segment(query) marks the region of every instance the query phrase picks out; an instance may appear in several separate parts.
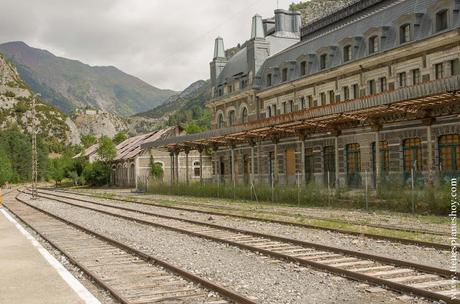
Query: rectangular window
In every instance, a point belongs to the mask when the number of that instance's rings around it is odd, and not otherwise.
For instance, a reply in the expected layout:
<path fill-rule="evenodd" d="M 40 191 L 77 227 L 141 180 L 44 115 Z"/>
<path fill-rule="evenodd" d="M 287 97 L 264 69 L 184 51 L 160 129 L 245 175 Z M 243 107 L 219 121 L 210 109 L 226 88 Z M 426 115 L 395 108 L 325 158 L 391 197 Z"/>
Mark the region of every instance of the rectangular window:
<path fill-rule="evenodd" d="M 347 62 L 351 60 L 352 58 L 352 49 L 351 45 L 346 45 L 348 46 L 345 46 L 343 50 L 344 54 L 344 62 Z"/>
<path fill-rule="evenodd" d="M 267 86 L 271 86 L 272 84 L 272 74 L 268 74 L 267 77 Z"/>
<path fill-rule="evenodd" d="M 286 102 L 283 102 L 282 105 L 283 110 L 283 114 L 286 113 L 287 113 L 287 106 Z"/>
<path fill-rule="evenodd" d="M 453 59 L 455 60 L 451 60 L 450 63 L 451 76 L 460 75 L 460 60 L 458 59 Z"/>
<path fill-rule="evenodd" d="M 375 80 L 370 80 L 368 83 L 368 87 L 369 95 L 373 95 L 376 94 L 376 84 Z"/>
<path fill-rule="evenodd" d="M 326 105 L 326 94 L 324 93 L 320 93 L 320 106 Z"/>
<path fill-rule="evenodd" d="M 343 99 L 346 101 L 350 99 L 350 91 L 348 86 L 344 86 L 342 89 L 343 93 Z"/>
<path fill-rule="evenodd" d="M 387 81 L 386 77 L 381 77 L 379 80 L 380 88 L 380 92 L 385 92 L 387 89 Z"/>
<path fill-rule="evenodd" d="M 444 68 L 443 63 L 439 63 L 435 65 L 435 79 L 439 79 L 444 78 Z"/>
<path fill-rule="evenodd" d="M 282 82 L 284 82 L 288 80 L 288 69 L 286 68 L 285 67 L 282 71 Z"/>
<path fill-rule="evenodd" d="M 289 103 L 289 110 L 288 108 L 289 112 L 293 112 L 294 110 L 294 104 L 293 100 L 290 100 Z"/>
<path fill-rule="evenodd" d="M 421 78 L 420 71 L 419 69 L 416 69 L 412 70 L 412 79 L 413 85 L 416 85 L 420 83 L 421 82 Z"/>
<path fill-rule="evenodd" d="M 330 104 L 334 104 L 335 102 L 335 94 L 333 90 L 330 90 L 329 93 L 329 100 Z"/>
<path fill-rule="evenodd" d="M 302 97 L 301 100 L 301 109 L 304 109 L 305 107 L 305 97 Z"/>
<path fill-rule="evenodd" d="M 309 95 L 311 96 L 308 96 L 308 106 L 309 108 L 313 108 L 315 106 L 313 100 L 313 96 Z"/>
<path fill-rule="evenodd" d="M 353 91 L 353 98 L 356 99 L 360 97 L 359 94 L 360 96 L 359 92 L 359 88 L 358 84 L 354 84 L 352 87 Z"/>
<path fill-rule="evenodd" d="M 403 73 L 399 73 L 399 87 L 405 87 L 407 83 L 407 79 L 406 72 L 401 72 Z"/>
<path fill-rule="evenodd" d="M 379 51 L 379 38 L 378 36 L 374 36 L 369 39 L 369 54 L 373 54 Z"/>
<path fill-rule="evenodd" d="M 320 69 L 325 69 L 327 66 L 327 54 L 324 54 L 320 56 Z"/>
<path fill-rule="evenodd" d="M 400 27 L 400 43 L 405 43 L 411 41 L 411 25 L 409 24 L 405 24 Z"/>
<path fill-rule="evenodd" d="M 300 65 L 300 72 L 301 76 L 307 75 L 306 74 L 306 61 L 302 61 Z"/>
<path fill-rule="evenodd" d="M 444 30 L 446 30 L 448 27 L 448 10 L 446 9 L 441 11 L 436 14 L 436 31 L 438 32 Z"/>

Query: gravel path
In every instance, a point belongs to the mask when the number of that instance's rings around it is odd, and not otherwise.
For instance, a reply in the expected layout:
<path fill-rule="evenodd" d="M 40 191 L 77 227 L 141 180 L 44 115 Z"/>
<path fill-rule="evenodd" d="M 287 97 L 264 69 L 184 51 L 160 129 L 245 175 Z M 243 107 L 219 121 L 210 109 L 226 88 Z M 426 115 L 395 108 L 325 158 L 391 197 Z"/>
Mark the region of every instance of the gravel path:
<path fill-rule="evenodd" d="M 125 190 L 116 189 L 112 190 L 90 190 L 86 189 L 79 191 L 90 193 L 119 195 L 132 198 L 156 201 L 169 201 L 178 206 L 193 206 L 196 208 L 217 209 L 224 212 L 233 211 L 249 211 L 258 213 L 262 215 L 272 215 L 279 219 L 292 221 L 297 220 L 301 217 L 307 219 L 312 217 L 327 220 L 335 220 L 340 222 L 344 221 L 364 225 L 369 224 L 386 226 L 387 228 L 418 229 L 427 230 L 447 234 L 451 233 L 448 219 L 437 216 L 423 216 L 419 215 L 413 216 L 408 214 L 380 211 L 370 213 L 360 210 L 341 209 L 324 207 L 298 207 L 264 204 L 257 205 L 252 202 L 235 201 L 226 199 L 189 197 L 151 194 L 138 194 Z"/>
<path fill-rule="evenodd" d="M 349 303 L 431 303 L 425 300 L 409 298 L 389 291 L 374 292 L 363 284 L 289 263 L 275 260 L 236 248 L 177 233 L 167 230 L 159 229 L 122 220 L 95 212 L 65 205 L 44 199 L 31 202 L 35 205 L 93 230 L 129 244 L 194 273 L 234 289 L 244 294 L 257 297 L 259 303 L 271 303 L 275 304 L 294 303 L 304 304 Z"/>
<path fill-rule="evenodd" d="M 265 222 L 248 220 L 225 216 L 208 215 L 195 212 L 181 211 L 160 207 L 145 205 L 128 203 L 105 199 L 93 199 L 92 200 L 115 206 L 120 206 L 127 207 L 138 210 L 147 211 L 169 216 L 200 221 L 224 226 L 234 228 L 270 234 L 310 242 L 378 255 L 404 260 L 416 263 L 429 265 L 442 268 L 448 269 L 450 265 L 450 252 L 431 248 L 420 247 L 413 245 L 408 245 L 381 240 L 377 240 L 315 229 L 311 229 Z M 162 223 L 167 225 L 176 221 L 167 220 L 163 219 L 122 210 L 117 210 L 113 208 L 97 206 L 97 208 L 126 215 Z M 94 205 L 76 201 L 71 202 L 84 206 L 95 207 Z M 75 195 L 65 194 L 65 196 L 76 197 Z"/>

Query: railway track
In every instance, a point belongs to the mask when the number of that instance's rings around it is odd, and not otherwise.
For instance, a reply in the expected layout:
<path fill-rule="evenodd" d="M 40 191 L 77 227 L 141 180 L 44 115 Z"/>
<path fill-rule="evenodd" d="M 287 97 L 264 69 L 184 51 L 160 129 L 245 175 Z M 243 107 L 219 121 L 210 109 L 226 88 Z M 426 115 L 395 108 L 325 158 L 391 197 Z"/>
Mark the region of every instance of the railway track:
<path fill-rule="evenodd" d="M 333 228 L 310 224 L 301 223 L 284 220 L 277 220 L 245 215 L 239 215 L 225 212 L 217 211 L 201 210 L 201 209 L 172 206 L 151 202 L 147 203 L 135 200 L 115 197 L 117 198 L 110 198 L 113 200 L 143 205 L 159 207 L 182 211 L 194 212 L 199 213 L 220 216 L 225 216 L 250 220 L 273 223 L 284 225 L 288 225 L 311 229 L 316 229 L 351 235 L 358 236 L 363 236 L 374 239 L 391 241 L 406 244 L 421 246 L 431 247 L 443 250 L 451 250 L 450 246 L 445 244 L 434 242 L 430 242 L 382 235 L 370 233 L 356 232 L 338 228 Z M 362 224 L 344 221 L 326 220 L 330 222 L 337 222 L 361 226 L 404 232 L 426 234 L 437 236 L 447 237 L 451 235 L 435 231 L 420 229 L 394 228 L 389 228 L 388 226 L 384 225 Z M 102 196 L 58 189 L 41 189 L 55 192 L 59 192 L 82 196 L 95 198 L 108 199 Z M 323 218 L 317 217 L 308 217 L 312 219 L 323 220 Z"/>
<path fill-rule="evenodd" d="M 110 292 L 113 297 L 123 304 L 170 303 L 191 303 L 220 304 L 237 303 L 256 304 L 253 300 L 190 273 L 105 236 L 101 235 L 34 206 L 16 196 L 17 202 L 4 204 L 4 207 L 37 233 L 65 256 L 101 287 Z"/>
<path fill-rule="evenodd" d="M 75 207 L 93 211 L 146 225 L 162 228 L 219 242 L 224 243 L 248 250 L 261 253 L 274 258 L 295 262 L 304 266 L 309 266 L 353 279 L 366 282 L 404 293 L 408 293 L 434 300 L 442 300 L 447 303 L 460 303 L 460 300 L 451 298 L 460 295 L 460 290 L 456 287 L 459 282 L 451 279 L 452 275 L 458 278 L 459 272 L 452 273 L 448 270 L 375 255 L 358 252 L 260 233 L 231 228 L 207 223 L 166 216 L 144 211 L 86 200 L 79 198 L 57 198 L 52 194 L 45 194 L 38 194 L 43 198 L 63 203 Z"/>

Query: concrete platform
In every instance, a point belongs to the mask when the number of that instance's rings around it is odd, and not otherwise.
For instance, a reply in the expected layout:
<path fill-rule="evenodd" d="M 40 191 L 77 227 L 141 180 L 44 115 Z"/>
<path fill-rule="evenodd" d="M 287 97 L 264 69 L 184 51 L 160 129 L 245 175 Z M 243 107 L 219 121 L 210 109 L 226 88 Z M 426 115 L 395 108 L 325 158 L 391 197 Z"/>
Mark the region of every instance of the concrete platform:
<path fill-rule="evenodd" d="M 98 300 L 44 248 L 25 230 L 6 212 L 4 208 L 0 207 L 0 304 L 41 304 L 45 303 L 50 304 L 79 304 L 83 303 L 100 304 Z M 13 192 L 3 199 L 7 203 L 9 199 L 14 199 Z"/>

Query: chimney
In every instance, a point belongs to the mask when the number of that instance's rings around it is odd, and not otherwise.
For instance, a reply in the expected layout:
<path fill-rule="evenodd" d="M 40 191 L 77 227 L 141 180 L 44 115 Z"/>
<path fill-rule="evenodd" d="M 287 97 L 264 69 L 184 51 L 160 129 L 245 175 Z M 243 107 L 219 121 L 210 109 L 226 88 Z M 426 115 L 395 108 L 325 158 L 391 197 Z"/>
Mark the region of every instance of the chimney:
<path fill-rule="evenodd" d="M 222 37 L 218 37 L 215 39 L 214 54 L 214 59 L 219 58 L 226 58 L 225 55 L 225 51 L 224 47 L 223 38 Z"/>
<path fill-rule="evenodd" d="M 251 35 L 251 39 L 260 38 L 265 38 L 263 25 L 262 21 L 262 17 L 260 15 L 256 14 L 252 19 Z"/>
<path fill-rule="evenodd" d="M 280 34 L 287 33 L 291 33 L 300 34 L 301 21 L 300 12 L 294 11 L 290 11 L 279 9 L 275 10 L 275 32 Z"/>

